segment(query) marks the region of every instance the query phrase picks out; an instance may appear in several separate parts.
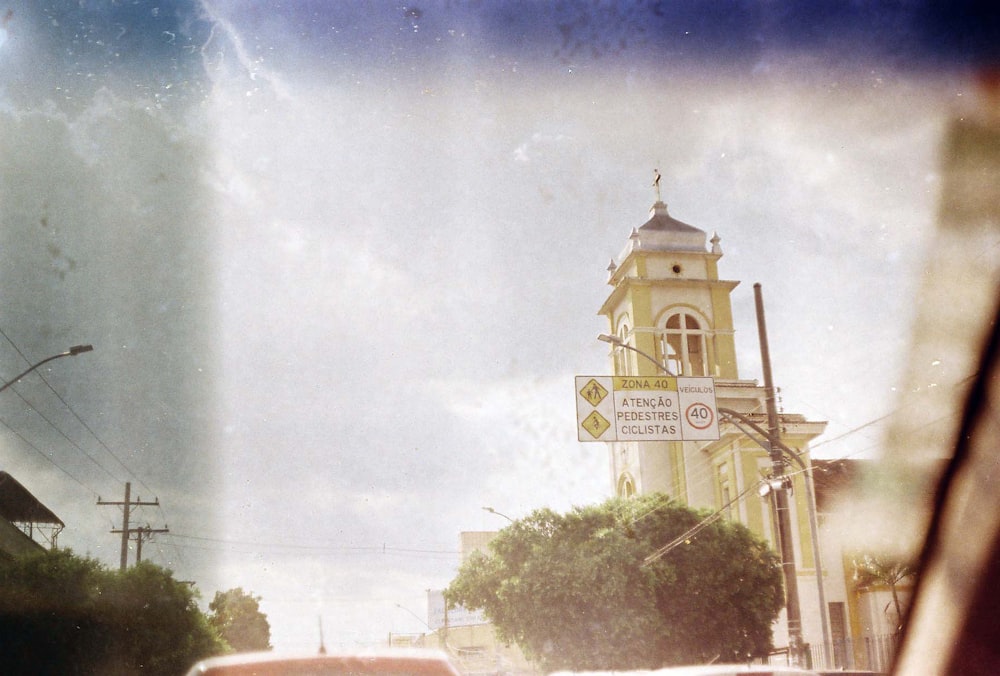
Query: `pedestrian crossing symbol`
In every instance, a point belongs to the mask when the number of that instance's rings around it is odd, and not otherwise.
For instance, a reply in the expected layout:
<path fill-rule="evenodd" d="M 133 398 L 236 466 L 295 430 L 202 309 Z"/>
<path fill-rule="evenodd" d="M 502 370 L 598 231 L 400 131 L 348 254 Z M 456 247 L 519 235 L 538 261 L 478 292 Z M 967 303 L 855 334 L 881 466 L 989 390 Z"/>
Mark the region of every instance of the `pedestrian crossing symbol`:
<path fill-rule="evenodd" d="M 595 379 L 591 378 L 579 392 L 582 397 L 592 406 L 596 407 L 608 394 L 608 390 L 600 383 Z"/>

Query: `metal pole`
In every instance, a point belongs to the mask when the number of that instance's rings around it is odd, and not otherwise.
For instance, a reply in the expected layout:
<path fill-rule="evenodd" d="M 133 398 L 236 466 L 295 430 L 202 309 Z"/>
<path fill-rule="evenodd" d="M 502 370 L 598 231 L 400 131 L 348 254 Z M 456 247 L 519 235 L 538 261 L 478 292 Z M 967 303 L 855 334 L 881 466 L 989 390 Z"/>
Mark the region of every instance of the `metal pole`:
<path fill-rule="evenodd" d="M 801 618 L 787 490 L 783 486 L 775 491 L 776 518 L 778 523 L 780 552 L 785 585 L 787 619 L 790 657 L 793 665 L 798 666 L 802 664 L 802 647 Z M 768 444 L 773 476 L 779 479 L 784 475 L 784 464 L 781 451 L 770 439 L 780 439 L 780 424 L 777 411 L 775 391 L 773 384 L 764 310 L 760 283 L 755 283 L 754 289 L 760 348 L 761 354 L 769 432 Z"/>
<path fill-rule="evenodd" d="M 129 537 L 129 521 L 131 501 L 130 500 L 130 492 L 131 486 L 130 482 L 126 482 L 125 487 L 125 496 L 123 504 L 123 515 L 122 538 L 120 557 L 120 570 L 124 572 L 127 568 L 128 547 Z"/>
<path fill-rule="evenodd" d="M 0 386 L 0 391 L 5 390 L 17 382 L 26 375 L 37 369 L 41 366 L 53 360 L 68 356 L 75 356 L 84 352 L 88 352 L 93 350 L 92 345 L 77 345 L 62 353 L 51 356 L 36 363 L 12 379 Z"/>

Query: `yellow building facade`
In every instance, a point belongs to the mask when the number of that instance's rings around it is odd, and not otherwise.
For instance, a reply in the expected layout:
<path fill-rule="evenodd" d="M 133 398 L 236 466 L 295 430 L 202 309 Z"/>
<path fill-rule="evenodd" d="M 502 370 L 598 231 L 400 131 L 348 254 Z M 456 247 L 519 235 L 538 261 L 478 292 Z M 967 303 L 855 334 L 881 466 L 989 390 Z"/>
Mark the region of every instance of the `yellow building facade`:
<path fill-rule="evenodd" d="M 711 441 L 609 442 L 610 466 L 615 493 L 622 497 L 661 491 L 692 507 L 723 511 L 727 517 L 744 524 L 779 551 L 773 493 L 761 496 L 762 480 L 772 474 L 772 459 L 752 425 L 767 430 L 766 390 L 755 381 L 739 378 L 731 295 L 740 282 L 719 278 L 719 262 L 723 255 L 720 238 L 671 217 L 664 202 L 656 200 L 645 223 L 632 230 L 624 249 L 608 268 L 609 295 L 598 312 L 607 318 L 612 342 L 610 357 L 615 376 L 655 376 L 667 371 L 672 375 L 713 377 L 718 408 L 734 415 L 720 417 L 720 439 Z M 783 469 L 791 481 L 789 504 L 803 641 L 808 645 L 811 662 L 832 667 L 855 666 L 845 655 L 851 636 L 844 560 L 839 551 L 823 552 L 821 531 L 809 474 L 809 443 L 824 431 L 826 423 L 810 421 L 800 414 L 779 413 L 782 443 L 797 455 Z M 775 629 L 775 646 L 788 647 L 788 625 L 783 612 Z"/>

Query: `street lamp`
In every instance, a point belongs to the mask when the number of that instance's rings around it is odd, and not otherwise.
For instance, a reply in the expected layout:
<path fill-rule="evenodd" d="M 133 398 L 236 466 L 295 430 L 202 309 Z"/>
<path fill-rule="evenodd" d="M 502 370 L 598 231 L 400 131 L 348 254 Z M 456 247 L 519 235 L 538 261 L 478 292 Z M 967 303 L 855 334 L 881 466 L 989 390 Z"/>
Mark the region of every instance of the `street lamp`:
<path fill-rule="evenodd" d="M 606 334 L 600 334 L 597 340 L 611 344 L 611 345 L 633 351 L 639 354 L 654 363 L 660 369 L 669 376 L 676 377 L 670 370 L 651 355 L 635 347 L 630 345 L 617 336 Z"/>
<path fill-rule="evenodd" d="M 33 365 L 23 372 L 14 378 L 0 386 L 1 392 L 17 382 L 26 375 L 43 365 L 53 360 L 68 356 L 75 356 L 82 353 L 92 351 L 94 346 L 87 344 L 85 345 L 78 345 L 71 347 L 66 351 L 49 357 Z"/>
<path fill-rule="evenodd" d="M 485 506 L 481 509 L 490 513 L 504 518 L 508 520 L 509 522 L 514 523 L 514 520 L 508 516 L 495 510 L 494 508 Z"/>
<path fill-rule="evenodd" d="M 416 613 L 410 609 L 398 603 L 394 603 L 396 607 L 405 611 L 422 623 L 426 628 L 432 632 L 432 633 L 437 631 L 427 623 L 428 622 L 422 618 Z"/>

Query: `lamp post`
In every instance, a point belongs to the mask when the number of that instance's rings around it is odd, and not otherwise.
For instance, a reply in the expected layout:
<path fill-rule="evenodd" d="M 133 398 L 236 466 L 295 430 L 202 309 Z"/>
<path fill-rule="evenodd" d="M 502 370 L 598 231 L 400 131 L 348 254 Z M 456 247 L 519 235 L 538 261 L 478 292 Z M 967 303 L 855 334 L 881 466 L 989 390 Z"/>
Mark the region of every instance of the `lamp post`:
<path fill-rule="evenodd" d="M 26 375 L 30 373 L 45 364 L 56 359 L 68 356 L 75 356 L 82 353 L 92 351 L 94 346 L 88 344 L 86 345 L 79 345 L 71 347 L 66 351 L 46 358 L 31 366 L 26 370 L 14 378 L 0 386 L 1 392 L 17 382 Z"/>

